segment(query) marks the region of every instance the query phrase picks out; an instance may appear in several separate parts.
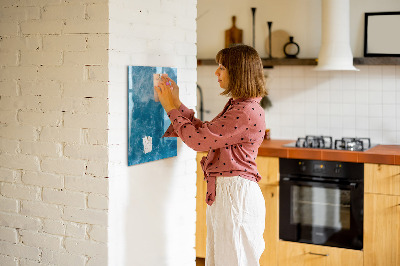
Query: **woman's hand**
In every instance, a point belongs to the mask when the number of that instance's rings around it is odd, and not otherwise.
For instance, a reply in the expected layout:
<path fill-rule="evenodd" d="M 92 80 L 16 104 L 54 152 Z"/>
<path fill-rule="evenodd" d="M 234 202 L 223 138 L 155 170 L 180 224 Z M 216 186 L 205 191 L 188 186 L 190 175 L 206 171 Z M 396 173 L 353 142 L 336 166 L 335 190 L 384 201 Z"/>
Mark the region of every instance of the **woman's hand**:
<path fill-rule="evenodd" d="M 161 104 L 167 113 L 171 110 L 173 109 L 177 109 L 174 103 L 174 99 L 173 94 L 171 90 L 171 86 L 169 86 L 162 80 L 159 84 L 157 88 L 155 85 L 154 89 L 155 89 L 157 93 Z"/>
<path fill-rule="evenodd" d="M 168 76 L 166 77 L 162 77 L 162 81 L 166 83 L 168 86 L 168 82 L 171 86 L 172 85 L 173 90 L 172 91 L 173 102 L 176 108 L 178 109 L 180 107 L 181 103 L 180 99 L 179 98 L 179 88 L 175 82 L 175 81 L 168 77 Z"/>

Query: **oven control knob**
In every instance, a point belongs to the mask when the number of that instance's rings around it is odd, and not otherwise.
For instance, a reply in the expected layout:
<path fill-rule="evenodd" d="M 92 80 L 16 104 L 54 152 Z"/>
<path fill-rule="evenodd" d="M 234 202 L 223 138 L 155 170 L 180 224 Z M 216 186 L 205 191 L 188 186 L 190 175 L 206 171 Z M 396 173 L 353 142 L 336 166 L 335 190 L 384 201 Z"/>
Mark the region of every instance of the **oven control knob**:
<path fill-rule="evenodd" d="M 341 168 L 340 167 L 336 167 L 335 170 L 336 175 L 337 174 L 341 173 Z"/>

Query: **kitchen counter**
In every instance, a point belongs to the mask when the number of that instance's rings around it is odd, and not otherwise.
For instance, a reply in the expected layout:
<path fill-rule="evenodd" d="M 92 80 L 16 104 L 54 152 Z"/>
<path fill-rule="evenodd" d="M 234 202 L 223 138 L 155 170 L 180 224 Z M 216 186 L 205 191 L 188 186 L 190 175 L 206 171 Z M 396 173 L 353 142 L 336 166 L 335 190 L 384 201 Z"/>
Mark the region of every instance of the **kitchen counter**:
<path fill-rule="evenodd" d="M 357 151 L 337 150 L 306 148 L 283 147 L 283 145 L 295 142 L 295 140 L 264 140 L 259 149 L 258 155 L 261 156 L 285 158 L 291 158 L 317 160 L 338 161 L 346 162 L 369 163 L 395 165 L 400 165 L 400 145 L 377 145 L 368 150 L 363 152 Z"/>

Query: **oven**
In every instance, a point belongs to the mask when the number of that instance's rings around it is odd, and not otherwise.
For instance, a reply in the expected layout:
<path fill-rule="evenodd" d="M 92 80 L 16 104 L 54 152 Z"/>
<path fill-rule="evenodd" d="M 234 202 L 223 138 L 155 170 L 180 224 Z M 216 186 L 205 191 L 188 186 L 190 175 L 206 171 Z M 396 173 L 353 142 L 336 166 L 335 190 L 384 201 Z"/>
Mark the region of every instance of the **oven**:
<path fill-rule="evenodd" d="M 281 158 L 279 162 L 280 174 L 279 238 L 283 240 L 352 249 L 360 250 L 363 248 L 363 216 L 364 168 L 363 164 L 346 162 L 292 159 Z"/>

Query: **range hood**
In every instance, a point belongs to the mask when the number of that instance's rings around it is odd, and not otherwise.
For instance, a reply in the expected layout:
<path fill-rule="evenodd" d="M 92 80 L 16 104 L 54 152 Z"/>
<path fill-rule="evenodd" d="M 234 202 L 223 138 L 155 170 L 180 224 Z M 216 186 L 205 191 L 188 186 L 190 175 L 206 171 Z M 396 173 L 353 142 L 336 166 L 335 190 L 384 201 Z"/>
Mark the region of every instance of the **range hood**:
<path fill-rule="evenodd" d="M 322 31 L 321 36 L 322 40 L 321 47 L 318 58 L 318 65 L 313 69 L 319 71 L 342 70 L 360 71 L 353 66 L 353 57 L 350 45 L 350 5 L 349 0 L 322 0 Z"/>

